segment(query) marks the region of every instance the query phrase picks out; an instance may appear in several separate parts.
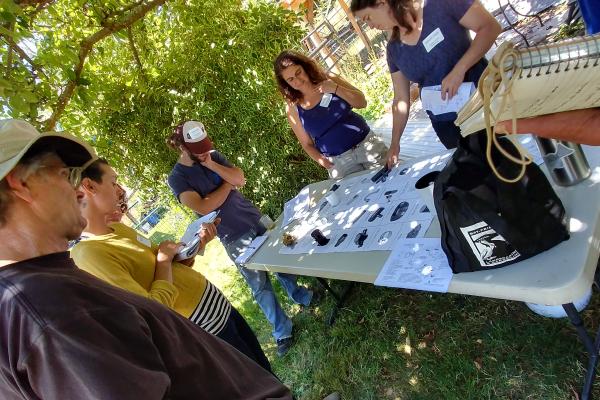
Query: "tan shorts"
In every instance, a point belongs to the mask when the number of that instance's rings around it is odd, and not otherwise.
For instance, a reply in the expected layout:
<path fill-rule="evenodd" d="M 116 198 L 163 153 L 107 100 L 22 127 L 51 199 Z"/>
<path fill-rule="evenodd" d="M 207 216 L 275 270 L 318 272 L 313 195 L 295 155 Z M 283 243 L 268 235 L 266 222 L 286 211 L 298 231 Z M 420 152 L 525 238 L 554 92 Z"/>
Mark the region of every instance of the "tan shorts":
<path fill-rule="evenodd" d="M 365 138 L 365 139 L 353 148 L 337 156 L 327 157 L 329 161 L 335 164 L 328 171 L 330 178 L 337 179 L 342 178 L 352 173 L 384 165 L 388 149 L 387 145 L 371 131 Z"/>

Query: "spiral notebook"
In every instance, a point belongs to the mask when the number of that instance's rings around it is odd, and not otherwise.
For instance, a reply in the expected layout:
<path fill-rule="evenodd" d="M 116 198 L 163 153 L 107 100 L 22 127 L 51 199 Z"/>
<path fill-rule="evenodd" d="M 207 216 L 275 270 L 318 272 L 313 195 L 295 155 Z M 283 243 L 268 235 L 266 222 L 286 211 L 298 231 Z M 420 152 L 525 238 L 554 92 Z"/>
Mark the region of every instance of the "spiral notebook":
<path fill-rule="evenodd" d="M 600 34 L 596 34 L 530 48 L 516 49 L 510 44 L 506 43 L 499 48 L 479 82 L 478 89 L 460 111 L 456 123 L 461 129 L 462 135 L 465 136 L 486 128 L 486 112 L 492 125 L 499 121 L 530 117 L 571 110 L 600 107 Z M 485 101 L 489 101 L 489 111 L 484 111 Z"/>

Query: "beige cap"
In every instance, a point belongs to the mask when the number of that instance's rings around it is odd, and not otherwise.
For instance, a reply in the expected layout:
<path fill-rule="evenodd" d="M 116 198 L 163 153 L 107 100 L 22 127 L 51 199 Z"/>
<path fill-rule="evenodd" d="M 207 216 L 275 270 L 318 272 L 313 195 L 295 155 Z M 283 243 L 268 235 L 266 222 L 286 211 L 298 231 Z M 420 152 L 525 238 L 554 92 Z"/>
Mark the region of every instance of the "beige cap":
<path fill-rule="evenodd" d="M 47 150 L 54 150 L 67 166 L 72 167 L 82 166 L 87 162 L 97 157 L 93 148 L 83 141 L 71 135 L 56 132 L 40 133 L 30 124 L 26 121 L 14 119 L 5 119 L 0 121 L 0 179 L 2 179 L 12 170 L 28 151 L 36 152 Z"/>
<path fill-rule="evenodd" d="M 181 133 L 183 136 L 185 147 L 191 152 L 195 154 L 202 154 L 212 150 L 212 143 L 203 124 L 197 121 L 186 121 L 181 127 Z"/>

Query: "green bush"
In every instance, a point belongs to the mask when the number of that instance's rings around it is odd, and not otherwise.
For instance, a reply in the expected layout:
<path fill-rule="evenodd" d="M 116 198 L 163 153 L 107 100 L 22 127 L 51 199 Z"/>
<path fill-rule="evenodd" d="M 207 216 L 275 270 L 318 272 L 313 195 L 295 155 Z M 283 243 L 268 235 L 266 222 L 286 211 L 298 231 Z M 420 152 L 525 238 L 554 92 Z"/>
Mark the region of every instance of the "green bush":
<path fill-rule="evenodd" d="M 393 91 L 388 66 L 373 57 L 371 60 L 371 67 L 368 72 L 364 67 L 359 57 L 348 55 L 340 64 L 342 76 L 353 84 L 362 91 L 367 99 L 367 108 L 355 110 L 360 114 L 364 116 L 366 120 L 376 120 L 386 113 L 386 108 L 389 108 L 393 98 Z"/>

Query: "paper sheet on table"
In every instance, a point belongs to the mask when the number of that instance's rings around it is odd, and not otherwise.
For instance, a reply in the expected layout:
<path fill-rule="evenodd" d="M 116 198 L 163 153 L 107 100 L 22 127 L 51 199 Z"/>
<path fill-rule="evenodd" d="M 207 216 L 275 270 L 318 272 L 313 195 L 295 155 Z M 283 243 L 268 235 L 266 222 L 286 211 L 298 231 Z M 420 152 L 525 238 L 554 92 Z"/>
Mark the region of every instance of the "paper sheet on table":
<path fill-rule="evenodd" d="M 280 254 L 312 254 L 344 252 L 379 251 L 391 251 L 398 240 L 423 237 L 436 214 L 425 207 L 420 197 L 414 189 L 414 184 L 420 177 L 429 172 L 441 170 L 451 157 L 451 151 L 444 151 L 427 159 L 405 163 L 393 168 L 384 182 L 375 183 L 371 180 L 377 169 L 361 175 L 343 179 L 337 182 L 338 187 L 336 191 L 342 200 L 334 207 L 324 197 L 312 205 L 308 213 L 296 224 L 286 231 L 297 239 L 296 244 L 292 246 L 281 246 L 278 250 Z M 309 234 L 315 229 L 319 229 L 330 240 L 327 244 L 319 246 Z"/>
<path fill-rule="evenodd" d="M 293 198 L 284 204 L 283 219 L 282 226 L 286 226 L 291 222 L 304 216 L 309 212 L 310 207 L 309 188 L 305 187 Z"/>
<path fill-rule="evenodd" d="M 453 274 L 438 238 L 421 238 L 417 239 L 405 239 L 397 242 L 375 281 L 374 285 L 403 288 L 439 292 L 447 292 Z"/>
<path fill-rule="evenodd" d="M 421 91 L 421 98 L 423 109 L 431 111 L 435 115 L 437 115 L 452 112 L 457 112 L 466 104 L 475 88 L 473 82 L 463 82 L 459 87 L 456 95 L 448 100 L 442 100 L 441 93 L 441 85 L 423 87 Z"/>
<path fill-rule="evenodd" d="M 235 262 L 239 264 L 243 264 L 247 263 L 251 256 L 261 247 L 268 237 L 268 235 L 263 235 L 261 236 L 257 236 L 236 259 Z"/>

